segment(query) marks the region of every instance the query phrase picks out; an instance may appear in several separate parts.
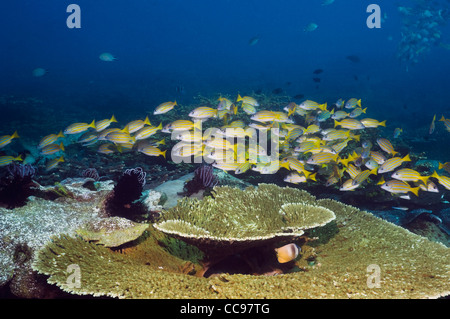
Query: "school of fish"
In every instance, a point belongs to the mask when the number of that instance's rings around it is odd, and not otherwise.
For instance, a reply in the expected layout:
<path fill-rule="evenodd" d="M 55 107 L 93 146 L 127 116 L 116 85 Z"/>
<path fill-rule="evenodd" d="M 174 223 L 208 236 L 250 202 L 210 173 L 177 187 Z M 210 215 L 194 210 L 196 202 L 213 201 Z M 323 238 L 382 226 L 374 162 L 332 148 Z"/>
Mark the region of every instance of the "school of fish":
<path fill-rule="evenodd" d="M 365 117 L 367 108 L 363 108 L 360 99 L 352 98 L 346 101 L 340 99 L 330 107 L 327 103 L 306 100 L 298 104 L 291 102 L 278 111 L 262 109 L 260 104 L 254 97 L 238 95 L 235 102 L 220 96 L 216 106 L 199 106 L 189 112 L 188 119 L 179 119 L 167 124 L 152 125 L 148 116 L 129 122 L 123 127 L 109 127 L 117 121 L 114 115 L 110 118 L 88 123 L 72 123 L 58 133 L 42 137 L 37 146 L 41 155 L 48 158 L 46 165 L 47 171 L 54 169 L 64 161 L 64 152 L 69 143 L 66 138 L 69 134 L 76 137 L 76 142 L 88 147 L 95 147 L 98 153 L 107 154 L 126 152 L 137 152 L 150 156 L 166 156 L 167 150 L 160 150 L 167 143 L 164 134 L 171 134 L 171 138 L 178 141 L 171 149 L 172 159 L 178 157 L 189 163 L 205 160 L 216 168 L 241 174 L 250 170 L 265 174 L 273 174 L 281 170 L 286 170 L 284 182 L 294 184 L 304 183 L 311 181 L 322 183 L 328 187 L 334 185 L 341 191 L 352 191 L 368 183 L 376 183 L 384 190 L 405 199 L 411 199 L 409 192 L 419 197 L 421 192 L 438 192 L 438 188 L 431 178 L 450 191 L 450 177 L 435 172 L 429 176 L 423 176 L 413 169 L 401 167 L 412 160 L 408 154 L 399 154 L 388 139 L 379 137 L 374 141 L 361 139 L 361 132 L 387 126 L 387 122 Z M 246 144 L 247 139 L 257 138 L 260 132 L 277 139 L 278 152 L 269 156 L 267 146 Z M 176 101 L 159 104 L 153 112 L 153 117 L 159 122 L 158 117 L 175 109 L 178 105 Z M 11 135 L 0 136 L 0 150 L 20 136 L 15 132 Z M 21 156 L 0 156 L 0 166 L 23 160 Z M 439 164 L 439 170 L 450 172 L 450 162 Z M 439 121 L 444 122 L 445 129 L 450 132 L 450 120 L 442 116 Z M 435 130 L 435 115 L 430 128 L 430 135 Z M 394 139 L 403 131 L 398 128 L 394 132 Z M 221 125 L 217 129 L 208 123 Z"/>

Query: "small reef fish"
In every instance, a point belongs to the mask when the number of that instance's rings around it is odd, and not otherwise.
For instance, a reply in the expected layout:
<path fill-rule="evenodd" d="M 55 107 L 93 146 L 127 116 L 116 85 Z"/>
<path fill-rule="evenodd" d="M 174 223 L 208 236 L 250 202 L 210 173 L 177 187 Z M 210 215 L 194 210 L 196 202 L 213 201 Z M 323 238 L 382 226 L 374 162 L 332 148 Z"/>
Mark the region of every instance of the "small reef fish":
<path fill-rule="evenodd" d="M 92 128 L 96 129 L 95 122 L 95 120 L 93 120 L 90 124 L 86 123 L 74 123 L 70 125 L 64 130 L 64 134 L 66 135 L 75 134 L 81 133 L 86 131 L 90 128 Z"/>
<path fill-rule="evenodd" d="M 105 129 L 111 125 L 111 123 L 116 122 L 118 122 L 113 114 L 112 117 L 110 119 L 106 119 L 98 121 L 95 126 L 96 131 L 99 132 L 103 131 Z"/>
<path fill-rule="evenodd" d="M 198 107 L 189 113 L 189 116 L 194 118 L 201 119 L 208 119 L 214 117 L 218 116 L 217 115 L 218 110 L 209 107 L 203 106 L 199 107 Z"/>
<path fill-rule="evenodd" d="M 122 144 L 131 143 L 135 143 L 136 140 L 134 136 L 130 136 L 130 135 L 126 129 L 125 129 L 121 131 L 116 131 L 112 132 L 107 135 L 106 135 L 105 139 L 116 144 Z"/>
<path fill-rule="evenodd" d="M 241 97 L 239 93 L 236 101 L 239 102 L 241 101 L 243 104 L 247 104 L 256 107 L 260 105 L 255 98 L 248 96 Z"/>
<path fill-rule="evenodd" d="M 435 127 L 436 113 L 433 117 L 432 121 L 430 125 L 429 132 L 430 135 L 433 134 L 434 130 L 435 132 Z"/>
<path fill-rule="evenodd" d="M 46 167 L 46 171 L 49 171 L 57 167 L 60 162 L 64 162 L 64 158 L 61 156 L 62 157 L 52 159 L 47 162 Z"/>
<path fill-rule="evenodd" d="M 398 152 L 395 151 L 392 144 L 389 140 L 382 138 L 378 138 L 377 140 L 377 144 L 379 145 L 381 149 L 387 153 L 392 155 L 395 156 Z"/>
<path fill-rule="evenodd" d="M 398 138 L 401 134 L 403 132 L 402 128 L 396 128 L 394 131 L 393 136 L 394 138 Z"/>
<path fill-rule="evenodd" d="M 20 154 L 19 156 L 15 157 L 11 156 L 0 156 L 0 167 L 8 165 L 14 161 L 23 161 L 23 160 Z"/>
<path fill-rule="evenodd" d="M 378 169 L 378 173 L 384 173 L 389 172 L 394 170 L 401 165 L 402 165 L 403 162 L 407 161 L 411 161 L 411 160 L 408 153 L 406 156 L 402 158 L 398 157 L 391 158 L 385 161 Z"/>
<path fill-rule="evenodd" d="M 300 175 L 300 174 L 296 172 L 292 172 L 284 178 L 284 181 L 290 183 L 296 184 L 301 183 L 303 183 L 307 181 L 307 179 L 315 180 L 316 173 L 312 174 L 311 174 L 307 177 L 304 175 Z"/>
<path fill-rule="evenodd" d="M 345 118 L 349 116 L 349 113 L 346 112 L 342 110 L 338 110 L 340 111 L 337 111 L 333 114 L 331 116 L 332 119 L 336 120 L 340 120 Z"/>
<path fill-rule="evenodd" d="M 398 170 L 391 175 L 391 177 L 395 179 L 400 180 L 407 182 L 408 181 L 415 182 L 421 180 L 426 186 L 429 176 L 421 176 L 420 173 L 412 169 L 407 168 L 403 168 L 403 169 Z"/>
<path fill-rule="evenodd" d="M 135 120 L 128 123 L 125 127 L 129 134 L 135 133 L 136 132 L 143 128 L 146 124 L 147 125 L 151 126 L 148 116 L 143 120 Z"/>
<path fill-rule="evenodd" d="M 146 155 L 151 156 L 158 156 L 162 155 L 165 159 L 166 155 L 166 152 L 167 150 L 162 151 L 156 147 L 155 147 L 151 145 L 146 145 L 138 148 L 138 152 L 140 152 Z"/>
<path fill-rule="evenodd" d="M 315 165 L 319 165 L 328 163 L 332 161 L 336 161 L 338 158 L 338 156 L 339 155 L 326 152 L 320 152 L 322 153 L 313 154 L 307 161 L 308 164 Z"/>
<path fill-rule="evenodd" d="M 52 134 L 48 135 L 41 139 L 38 145 L 38 148 L 41 149 L 47 145 L 55 143 L 58 139 L 59 138 L 64 138 L 65 136 L 62 132 L 61 130 L 58 134 Z"/>
<path fill-rule="evenodd" d="M 308 111 L 312 111 L 318 109 L 325 111 L 327 110 L 327 103 L 320 104 L 314 101 L 310 100 L 305 100 L 305 101 L 299 104 L 298 107 L 304 110 Z"/>
<path fill-rule="evenodd" d="M 443 186 L 448 190 L 450 190 L 450 178 L 446 176 L 442 175 L 438 175 L 435 170 L 434 172 L 430 177 L 436 178 L 441 185 Z"/>
<path fill-rule="evenodd" d="M 308 26 L 307 24 L 303 30 L 305 32 L 310 32 L 315 31 L 318 27 L 319 26 L 315 23 L 309 23 Z"/>
<path fill-rule="evenodd" d="M 411 192 L 417 196 L 420 189 L 420 187 L 412 187 L 406 182 L 399 180 L 394 179 L 386 182 L 382 185 L 381 184 L 381 188 L 389 192 L 396 194 L 406 194 L 409 192 Z"/>
<path fill-rule="evenodd" d="M 42 148 L 40 153 L 43 155 L 51 155 L 56 153 L 60 151 L 64 151 L 65 150 L 64 145 L 62 142 L 59 144 L 51 144 L 47 145 Z"/>
<path fill-rule="evenodd" d="M 370 175 L 377 175 L 377 168 L 375 168 L 371 170 L 364 170 L 354 177 L 352 184 L 354 185 L 358 185 L 362 184 L 365 180 L 367 180 Z"/>
<path fill-rule="evenodd" d="M 146 126 L 137 131 L 134 137 L 135 137 L 135 140 L 141 140 L 146 139 L 151 136 L 157 133 L 157 131 L 161 130 L 162 128 L 162 123 L 160 123 L 159 126 Z"/>
<path fill-rule="evenodd" d="M 364 126 L 366 128 L 375 128 L 379 126 L 387 127 L 386 126 L 386 120 L 380 122 L 377 120 L 369 118 L 364 118 L 366 119 L 361 119 L 360 121 Z"/>
<path fill-rule="evenodd" d="M 377 164 L 382 165 L 386 161 L 386 157 L 382 154 L 379 152 L 375 151 L 371 151 L 370 154 L 371 158 L 376 161 Z"/>
<path fill-rule="evenodd" d="M 340 126 L 343 128 L 349 129 L 352 130 L 358 130 L 366 128 L 364 126 L 359 120 L 355 119 L 347 118 L 345 118 L 340 121 L 334 120 L 334 127 Z"/>
<path fill-rule="evenodd" d="M 446 128 L 446 130 L 450 132 L 450 119 L 444 119 L 446 118 L 442 115 L 441 119 L 439 121 L 445 122 L 444 123 L 444 124 Z"/>
<path fill-rule="evenodd" d="M 191 129 L 197 130 L 201 130 L 202 126 L 202 121 L 198 120 L 194 121 L 195 122 L 188 120 L 177 120 L 175 121 L 170 123 L 164 126 L 162 130 L 163 133 L 170 133 L 171 129 L 173 131 L 180 131 L 193 130 Z"/>
<path fill-rule="evenodd" d="M 360 107 L 353 109 L 351 113 L 349 115 L 350 118 L 355 118 L 359 116 L 364 113 L 366 113 L 367 108 L 361 109 L 363 108 Z"/>
<path fill-rule="evenodd" d="M 344 182 L 339 190 L 342 191 L 352 191 L 360 186 L 359 184 L 353 184 L 353 179 L 349 179 Z"/>
<path fill-rule="evenodd" d="M 12 135 L 8 135 L 0 136 L 0 148 L 2 148 L 11 143 L 12 139 L 16 138 L 20 138 L 16 130 Z"/>
<path fill-rule="evenodd" d="M 111 53 L 106 52 L 104 53 L 103 53 L 99 55 L 99 59 L 106 62 L 111 62 L 116 60 L 118 59 L 111 54 Z"/>
<path fill-rule="evenodd" d="M 176 101 L 170 102 L 171 101 L 163 103 L 159 105 L 158 105 L 153 113 L 155 115 L 163 114 L 168 112 L 174 108 L 177 104 L 177 102 Z"/>
<path fill-rule="evenodd" d="M 358 106 L 361 108 L 361 99 L 351 98 L 344 104 L 344 107 L 347 109 L 352 109 Z"/>
<path fill-rule="evenodd" d="M 110 154 L 114 153 L 118 150 L 116 146 L 114 144 L 106 143 L 105 144 L 101 144 L 98 149 L 97 152 L 103 154 Z"/>
<path fill-rule="evenodd" d="M 341 98 L 339 99 L 335 102 L 335 106 L 339 109 L 342 109 L 344 107 L 345 101 Z"/>
<path fill-rule="evenodd" d="M 278 248 L 275 248 L 275 252 L 279 263 L 286 263 L 291 261 L 297 258 L 299 254 L 300 250 L 300 247 L 293 243 L 291 243 Z"/>

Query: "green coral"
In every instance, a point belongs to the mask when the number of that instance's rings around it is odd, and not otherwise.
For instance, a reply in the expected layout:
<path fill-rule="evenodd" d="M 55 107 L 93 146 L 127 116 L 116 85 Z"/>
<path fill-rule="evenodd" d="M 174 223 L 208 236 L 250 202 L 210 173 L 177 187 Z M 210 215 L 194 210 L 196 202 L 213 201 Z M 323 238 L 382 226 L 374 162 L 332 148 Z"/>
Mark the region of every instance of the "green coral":
<path fill-rule="evenodd" d="M 304 270 L 278 276 L 260 276 L 223 274 L 212 278 L 201 278 L 185 274 L 188 266 L 192 266 L 184 260 L 170 254 L 159 243 L 163 235 L 152 229 L 148 238 L 138 245 L 120 252 L 76 238 L 63 236 L 55 238 L 38 252 L 32 268 L 48 276 L 48 281 L 73 294 L 88 294 L 96 296 L 111 296 L 121 298 L 315 298 L 434 298 L 450 295 L 450 249 L 356 208 L 328 199 L 317 200 L 306 193 L 296 193 L 289 189 L 289 193 L 300 195 L 299 201 L 326 208 L 335 213 L 336 219 L 332 224 L 340 230 L 319 247 L 311 247 L 308 243 L 302 247 L 302 258 L 296 263 Z M 79 264 L 81 272 L 81 286 L 77 288 L 67 284 L 68 274 L 67 267 L 72 264 Z M 373 273 L 367 270 L 369 265 L 377 265 L 380 269 L 380 288 L 375 288 L 368 285 L 369 276 Z M 314 256 L 314 264 L 303 259 Z M 278 198 L 290 198 L 282 191 Z"/>
<path fill-rule="evenodd" d="M 227 186 L 214 188 L 212 197 L 206 197 L 202 200 L 187 198 L 180 200 L 177 206 L 162 214 L 163 221 L 156 224 L 156 228 L 168 234 L 172 234 L 185 238 L 193 238 L 214 240 L 237 241 L 269 239 L 269 238 L 299 236 L 303 234 L 303 230 L 324 225 L 335 218 L 334 213 L 328 209 L 316 205 L 309 194 L 304 191 L 287 187 L 283 188 L 269 184 L 260 184 L 258 188 L 249 187 L 244 190 Z"/>

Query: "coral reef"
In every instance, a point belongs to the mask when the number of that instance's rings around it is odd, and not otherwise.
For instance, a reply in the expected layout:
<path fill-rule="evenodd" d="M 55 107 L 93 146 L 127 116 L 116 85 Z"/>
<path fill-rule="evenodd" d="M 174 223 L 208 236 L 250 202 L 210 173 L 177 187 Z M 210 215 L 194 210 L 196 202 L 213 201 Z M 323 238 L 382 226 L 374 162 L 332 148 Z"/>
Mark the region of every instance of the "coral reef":
<path fill-rule="evenodd" d="M 120 298 L 346 298 L 434 298 L 450 295 L 450 284 L 448 268 L 450 261 L 450 249 L 441 244 L 433 242 L 393 224 L 350 206 L 328 199 L 318 200 L 304 193 L 301 200 L 307 204 L 324 207 L 335 213 L 336 220 L 323 227 L 335 223 L 340 232 L 330 232 L 332 237 L 318 246 L 312 246 L 314 242 L 308 242 L 302 246 L 301 258 L 296 261 L 297 271 L 279 276 L 257 276 L 237 274 L 223 274 L 208 278 L 197 278 L 197 265 L 172 255 L 157 242 L 164 235 L 153 229 L 149 230 L 149 236 L 139 244 L 119 252 L 80 239 L 63 236 L 54 239 L 39 251 L 33 265 L 34 269 L 48 276 L 48 282 L 59 286 L 62 290 L 79 295 L 110 296 Z M 78 263 L 82 275 L 81 284 L 78 288 L 67 284 L 67 266 Z M 379 286 L 370 285 L 372 273 L 370 266 L 379 266 Z M 287 194 L 280 194 L 278 198 L 281 203 Z"/>
<path fill-rule="evenodd" d="M 215 176 L 213 172 L 213 167 L 209 165 L 203 165 L 199 167 L 194 171 L 194 177 L 183 186 L 185 191 L 183 195 L 190 196 L 201 191 L 206 191 L 211 189 L 219 183 Z"/>
<path fill-rule="evenodd" d="M 106 247 L 117 247 L 135 240 L 142 235 L 144 231 L 148 228 L 149 224 L 142 224 L 133 222 L 124 218 L 116 217 L 111 217 L 98 220 L 89 221 L 80 228 L 76 230 L 76 234 L 83 238 L 85 240 L 94 242 L 105 246 Z"/>
<path fill-rule="evenodd" d="M 12 209 L 16 207 L 20 207 L 25 205 L 28 197 L 34 194 L 33 188 L 38 185 L 32 180 L 35 174 L 35 168 L 28 164 L 20 164 L 12 163 L 7 166 L 8 174 L 0 179 L 0 205 L 9 209 Z"/>

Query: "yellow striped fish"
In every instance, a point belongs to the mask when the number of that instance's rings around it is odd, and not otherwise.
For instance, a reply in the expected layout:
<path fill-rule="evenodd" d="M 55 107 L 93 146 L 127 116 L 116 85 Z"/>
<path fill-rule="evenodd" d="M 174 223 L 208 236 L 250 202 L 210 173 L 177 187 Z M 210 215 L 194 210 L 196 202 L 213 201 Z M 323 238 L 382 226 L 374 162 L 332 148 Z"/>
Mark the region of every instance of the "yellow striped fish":
<path fill-rule="evenodd" d="M 106 143 L 105 144 L 101 144 L 98 149 L 97 152 L 103 154 L 110 154 L 114 153 L 118 150 L 116 146 L 114 144 Z"/>
<path fill-rule="evenodd" d="M 411 160 L 408 153 L 406 156 L 402 158 L 398 157 L 391 158 L 385 161 L 378 169 L 378 173 L 384 173 L 392 171 L 398 167 L 404 162 L 407 161 L 411 161 Z"/>
<path fill-rule="evenodd" d="M 16 130 L 12 135 L 8 135 L 0 136 L 0 148 L 2 148 L 11 143 L 11 140 L 15 138 L 20 138 Z"/>
<path fill-rule="evenodd" d="M 382 154 L 378 152 L 374 151 L 371 151 L 370 153 L 370 157 L 374 160 L 375 160 L 377 164 L 381 165 L 386 161 L 386 157 Z"/>
<path fill-rule="evenodd" d="M 320 152 L 322 153 L 313 154 L 307 161 L 308 164 L 317 165 L 324 164 L 328 163 L 332 161 L 336 161 L 338 159 L 338 155 L 327 152 Z"/>
<path fill-rule="evenodd" d="M 97 138 L 97 140 L 102 141 L 102 140 L 106 140 L 106 136 L 110 133 L 114 132 L 118 132 L 123 131 L 119 128 L 108 128 L 98 133 Z"/>
<path fill-rule="evenodd" d="M 153 113 L 154 115 L 163 114 L 168 112 L 174 108 L 177 104 L 177 102 L 176 101 L 172 102 L 168 101 L 170 102 L 161 103 L 163 104 L 158 105 Z"/>
<path fill-rule="evenodd" d="M 252 120 L 264 123 L 267 122 L 273 122 L 275 118 L 275 116 L 274 112 L 267 110 L 261 110 L 251 116 L 251 120 Z"/>
<path fill-rule="evenodd" d="M 389 192 L 396 194 L 405 194 L 409 192 L 410 192 L 414 193 L 417 197 L 420 189 L 420 187 L 412 187 L 407 183 L 403 181 L 394 179 L 386 182 L 382 185 L 381 184 L 381 188 Z"/>
<path fill-rule="evenodd" d="M 106 119 L 98 121 L 95 126 L 96 131 L 98 132 L 102 131 L 111 125 L 111 123 L 116 122 L 118 122 L 113 114 L 112 117 L 110 119 Z"/>
<path fill-rule="evenodd" d="M 226 171 L 236 171 L 240 164 L 236 162 L 216 162 L 212 164 L 213 167 Z"/>
<path fill-rule="evenodd" d="M 59 144 L 50 144 L 42 148 L 40 153 L 43 155 L 49 155 L 54 154 L 60 151 L 64 151 L 65 149 L 63 144 L 62 142 Z"/>
<path fill-rule="evenodd" d="M 120 144 L 133 143 L 136 141 L 134 136 L 130 136 L 130 135 L 126 129 L 125 127 L 125 129 L 120 131 L 116 131 L 112 132 L 107 135 L 106 135 L 105 139 L 116 144 Z"/>
<path fill-rule="evenodd" d="M 247 161 L 247 162 L 239 164 L 236 169 L 235 172 L 235 174 L 242 174 L 249 170 L 252 166 L 252 163 L 251 163 Z"/>
<path fill-rule="evenodd" d="M 162 151 L 156 147 L 151 145 L 145 145 L 138 148 L 138 151 L 146 155 L 151 156 L 157 156 L 162 155 L 165 159 L 166 155 L 166 152 L 167 150 Z"/>
<path fill-rule="evenodd" d="M 255 106 L 251 104 L 246 103 L 242 103 L 242 110 L 247 114 L 252 115 L 256 113 L 257 111 Z"/>
<path fill-rule="evenodd" d="M 259 104 L 256 99 L 252 98 L 254 97 L 246 96 L 242 97 L 238 94 L 237 100 L 235 101 L 240 102 L 241 100 L 243 104 L 247 104 L 255 107 L 258 106 L 259 106 Z"/>
<path fill-rule="evenodd" d="M 231 110 L 231 108 L 233 104 L 229 99 L 221 97 L 218 98 L 219 102 L 219 103 L 217 107 L 217 110 Z"/>
<path fill-rule="evenodd" d="M 157 131 L 162 129 L 162 123 L 160 123 L 159 126 L 148 126 L 141 128 L 134 136 L 136 141 L 137 140 L 142 140 L 147 138 L 157 133 Z"/>
<path fill-rule="evenodd" d="M 366 113 L 367 107 L 364 109 L 363 109 L 360 107 L 353 109 L 351 113 L 349 115 L 350 118 L 355 118 L 364 113 Z"/>
<path fill-rule="evenodd" d="M 316 173 L 312 174 L 311 173 L 308 177 L 302 174 L 302 175 L 296 172 L 292 172 L 284 178 L 284 181 L 290 183 L 295 184 L 308 182 L 306 181 L 309 179 L 316 181 Z"/>
<path fill-rule="evenodd" d="M 360 186 L 359 184 L 354 185 L 353 183 L 353 179 L 347 179 L 342 185 L 339 190 L 342 191 L 352 191 Z"/>
<path fill-rule="evenodd" d="M 394 150 L 393 146 L 389 140 L 382 138 L 378 138 L 377 141 L 377 143 L 383 151 L 394 156 L 398 153 Z"/>
<path fill-rule="evenodd" d="M 450 178 L 446 176 L 442 175 L 438 175 L 435 170 L 434 173 L 429 177 L 433 177 L 437 179 L 439 183 L 440 184 L 446 188 L 448 190 L 450 190 Z"/>
<path fill-rule="evenodd" d="M 96 129 L 95 122 L 95 120 L 93 120 L 90 124 L 86 123 L 74 123 L 70 125 L 64 130 L 64 134 L 67 135 L 72 134 L 76 134 L 81 133 L 86 131 L 90 128 L 92 128 Z"/>
<path fill-rule="evenodd" d="M 347 129 L 354 130 L 364 129 L 364 126 L 359 120 L 350 118 L 345 118 L 340 121 L 334 120 L 334 127 L 340 126 Z"/>
<path fill-rule="evenodd" d="M 350 176 L 353 179 L 361 173 L 361 169 L 357 167 L 352 164 L 349 164 L 346 171 Z"/>
<path fill-rule="evenodd" d="M 8 165 L 14 161 L 23 161 L 23 160 L 20 154 L 19 156 L 15 157 L 11 156 L 1 156 L 0 159 L 0 167 Z"/>
<path fill-rule="evenodd" d="M 307 101 L 303 101 L 300 105 L 299 103 L 298 108 L 300 108 L 307 111 L 310 111 L 318 109 L 325 111 L 327 110 L 327 103 L 320 104 L 314 101 L 309 100 L 305 100 Z"/>
<path fill-rule="evenodd" d="M 375 128 L 379 126 L 387 127 L 386 126 L 386 120 L 379 122 L 378 120 L 369 118 L 365 118 L 360 120 L 360 121 L 364 126 L 366 128 Z"/>
<path fill-rule="evenodd" d="M 151 126 L 148 116 L 143 120 L 135 120 L 128 123 L 125 127 L 127 130 L 129 134 L 135 133 L 136 132 L 143 128 L 146 124 L 147 125 Z"/>
<path fill-rule="evenodd" d="M 370 175 L 377 175 L 377 168 L 370 170 L 364 170 L 354 177 L 352 184 L 355 185 L 359 185 L 363 183 Z"/>
<path fill-rule="evenodd" d="M 403 181 L 408 182 L 408 181 L 415 182 L 420 180 L 421 181 L 426 185 L 428 180 L 430 176 L 421 176 L 420 173 L 412 169 L 407 168 L 403 168 L 403 169 L 398 170 L 391 175 L 392 178 Z"/>
<path fill-rule="evenodd" d="M 38 145 L 39 150 L 40 149 L 47 145 L 52 144 L 56 142 L 58 138 L 63 138 L 65 137 L 61 130 L 58 134 L 52 134 L 48 135 L 41 139 Z"/>
<path fill-rule="evenodd" d="M 47 162 L 46 167 L 46 171 L 49 171 L 57 167 L 60 162 L 64 162 L 64 158 L 61 156 L 62 157 L 52 159 Z"/>
<path fill-rule="evenodd" d="M 202 128 L 202 121 L 198 120 L 193 122 L 189 120 L 177 120 L 175 121 L 164 126 L 164 127 L 161 131 L 164 133 L 170 133 L 171 130 L 176 131 L 183 131 L 195 129 L 197 130 L 201 130 Z"/>
<path fill-rule="evenodd" d="M 204 106 L 200 106 L 191 111 L 188 116 L 199 119 L 208 119 L 214 117 L 216 117 L 218 111 L 219 110 Z"/>

